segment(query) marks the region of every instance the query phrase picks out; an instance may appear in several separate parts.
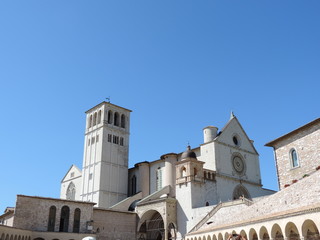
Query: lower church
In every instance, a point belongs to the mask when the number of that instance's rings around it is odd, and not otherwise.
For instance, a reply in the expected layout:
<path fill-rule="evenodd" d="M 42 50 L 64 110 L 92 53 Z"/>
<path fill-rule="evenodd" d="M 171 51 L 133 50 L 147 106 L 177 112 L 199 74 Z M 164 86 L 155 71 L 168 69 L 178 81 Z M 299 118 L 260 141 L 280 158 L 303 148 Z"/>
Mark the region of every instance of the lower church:
<path fill-rule="evenodd" d="M 203 144 L 194 148 L 188 145 L 184 152 L 164 154 L 154 161 L 142 161 L 129 168 L 128 161 L 131 110 L 107 102 L 103 102 L 86 111 L 86 123 L 84 145 L 84 154 L 82 168 L 72 165 L 62 180 L 60 199 L 18 195 L 15 208 L 7 208 L 4 214 L 0 216 L 0 240 L 65 240 L 79 240 L 88 237 L 99 239 L 180 240 L 227 240 L 231 233 L 241 234 L 247 240 L 290 239 L 319 239 L 320 211 L 320 202 L 317 194 L 320 190 L 319 184 L 320 154 L 320 119 L 315 120 L 265 145 L 274 148 L 280 192 L 276 192 L 263 188 L 260 174 L 259 155 L 254 146 L 253 141 L 247 135 L 236 116 L 232 113 L 229 120 L 221 130 L 214 126 L 208 126 L 203 129 Z"/>

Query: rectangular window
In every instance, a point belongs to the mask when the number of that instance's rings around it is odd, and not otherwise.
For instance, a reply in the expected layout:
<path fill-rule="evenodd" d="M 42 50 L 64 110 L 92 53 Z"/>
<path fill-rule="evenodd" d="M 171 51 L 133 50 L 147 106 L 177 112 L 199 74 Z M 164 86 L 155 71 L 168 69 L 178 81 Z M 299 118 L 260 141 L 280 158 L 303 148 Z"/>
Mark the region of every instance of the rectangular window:
<path fill-rule="evenodd" d="M 71 178 L 74 177 L 74 172 L 71 172 Z"/>
<path fill-rule="evenodd" d="M 89 180 L 92 180 L 92 176 L 93 176 L 91 172 L 89 175 Z"/>
<path fill-rule="evenodd" d="M 120 145 L 123 146 L 124 144 L 124 138 L 122 137 L 120 137 Z"/>
<path fill-rule="evenodd" d="M 97 135 L 96 138 L 96 142 L 100 141 L 99 140 L 99 135 Z"/>
<path fill-rule="evenodd" d="M 94 144 L 95 142 L 95 137 L 92 137 L 91 142 L 91 144 Z"/>
<path fill-rule="evenodd" d="M 108 142 L 111 142 L 112 138 L 112 135 L 110 134 L 108 134 Z"/>

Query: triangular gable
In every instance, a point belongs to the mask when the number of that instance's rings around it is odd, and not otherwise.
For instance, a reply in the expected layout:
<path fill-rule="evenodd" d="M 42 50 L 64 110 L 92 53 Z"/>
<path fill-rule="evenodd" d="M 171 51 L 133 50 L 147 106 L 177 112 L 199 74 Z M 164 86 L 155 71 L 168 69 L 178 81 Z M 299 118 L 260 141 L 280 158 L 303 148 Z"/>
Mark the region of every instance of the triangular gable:
<path fill-rule="evenodd" d="M 233 114 L 230 119 L 227 123 L 223 128 L 220 133 L 216 138 L 215 141 L 220 142 L 231 145 L 234 145 L 233 140 L 234 133 L 240 137 L 240 148 L 246 150 L 254 152 L 258 155 L 258 153 L 252 142 L 247 135 L 242 126 L 238 120 Z"/>
<path fill-rule="evenodd" d="M 82 176 L 82 172 L 77 166 L 73 164 L 72 166 L 71 164 L 71 166 L 63 178 L 61 182 L 64 182 L 69 180 L 75 178 Z M 71 173 L 72 172 L 76 173 L 74 175 L 74 177 L 70 177 Z"/>

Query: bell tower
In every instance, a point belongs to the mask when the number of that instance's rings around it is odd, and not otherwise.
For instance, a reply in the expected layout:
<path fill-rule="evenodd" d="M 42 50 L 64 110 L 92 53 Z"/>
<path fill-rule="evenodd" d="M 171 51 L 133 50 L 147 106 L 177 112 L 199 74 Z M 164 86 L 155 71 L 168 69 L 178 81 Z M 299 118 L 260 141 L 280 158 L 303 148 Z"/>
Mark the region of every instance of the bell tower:
<path fill-rule="evenodd" d="M 117 203 L 127 197 L 128 157 L 130 128 L 130 116 L 131 110 L 126 109 L 108 102 L 103 102 L 86 111 L 86 120 L 85 139 L 82 176 L 82 192 L 81 197 L 82 201 L 88 201 L 97 203 L 97 207 L 107 208 Z"/>

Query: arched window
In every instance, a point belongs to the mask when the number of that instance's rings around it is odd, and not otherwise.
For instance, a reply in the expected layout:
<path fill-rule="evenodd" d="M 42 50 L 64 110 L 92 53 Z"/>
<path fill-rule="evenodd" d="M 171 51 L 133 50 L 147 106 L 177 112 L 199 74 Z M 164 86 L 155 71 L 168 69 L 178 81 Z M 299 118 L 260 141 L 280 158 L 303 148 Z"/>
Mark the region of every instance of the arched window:
<path fill-rule="evenodd" d="M 114 115 L 114 124 L 115 126 L 119 126 L 119 114 L 117 111 Z"/>
<path fill-rule="evenodd" d="M 251 199 L 250 195 L 248 191 L 243 185 L 240 184 L 236 186 L 233 193 L 233 198 L 234 200 L 239 199 L 245 197 L 243 198 Z"/>
<path fill-rule="evenodd" d="M 109 110 L 108 113 L 108 124 L 112 124 L 113 116 L 113 114 L 111 110 Z"/>
<path fill-rule="evenodd" d="M 97 125 L 98 124 L 102 123 L 101 122 L 101 109 L 98 113 Z"/>
<path fill-rule="evenodd" d="M 121 127 L 124 128 L 125 128 L 125 116 L 123 113 L 121 116 Z"/>
<path fill-rule="evenodd" d="M 89 128 L 92 127 L 92 123 L 93 119 L 92 115 L 90 115 L 89 124 Z"/>
<path fill-rule="evenodd" d="M 80 224 L 81 210 L 78 208 L 76 208 L 74 213 L 74 217 L 73 232 L 75 233 L 79 233 L 80 229 Z"/>
<path fill-rule="evenodd" d="M 68 232 L 69 220 L 70 210 L 68 206 L 63 206 L 61 210 L 61 211 L 60 221 L 59 232 Z"/>
<path fill-rule="evenodd" d="M 295 149 L 291 149 L 290 153 L 291 163 L 292 168 L 300 166 L 299 165 L 299 161 L 297 153 Z"/>
<path fill-rule="evenodd" d="M 52 231 L 53 233 L 55 225 L 56 212 L 56 208 L 55 206 L 51 206 L 49 210 L 48 226 L 48 231 Z"/>
<path fill-rule="evenodd" d="M 93 122 L 93 126 L 95 126 L 97 121 L 97 113 L 94 113 Z"/>
<path fill-rule="evenodd" d="M 198 169 L 194 168 L 194 176 L 197 176 L 197 170 Z"/>
<path fill-rule="evenodd" d="M 182 167 L 180 172 L 181 176 L 182 177 L 186 177 L 186 168 L 184 167 Z"/>
<path fill-rule="evenodd" d="M 160 167 L 156 170 L 156 191 L 160 190 L 162 187 L 162 171 Z"/>
<path fill-rule="evenodd" d="M 131 180 L 131 190 L 133 196 L 136 192 L 136 176 L 134 175 Z"/>
<path fill-rule="evenodd" d="M 75 196 L 76 190 L 75 186 L 73 182 L 71 182 L 68 187 L 66 195 L 66 199 L 69 200 L 75 200 Z"/>

